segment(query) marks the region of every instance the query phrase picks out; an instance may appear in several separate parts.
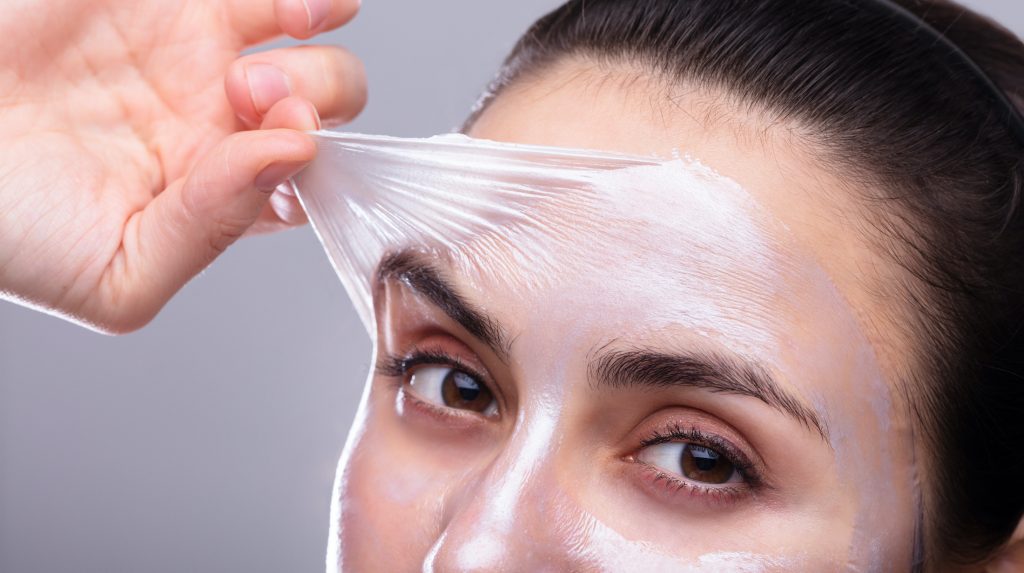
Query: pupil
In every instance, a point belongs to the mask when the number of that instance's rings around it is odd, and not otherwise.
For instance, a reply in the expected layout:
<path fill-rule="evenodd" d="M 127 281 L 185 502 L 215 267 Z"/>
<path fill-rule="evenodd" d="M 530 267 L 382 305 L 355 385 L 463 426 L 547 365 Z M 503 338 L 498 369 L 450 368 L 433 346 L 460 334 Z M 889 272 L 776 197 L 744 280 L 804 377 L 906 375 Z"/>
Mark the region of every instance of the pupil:
<path fill-rule="evenodd" d="M 460 372 L 453 372 L 452 378 L 461 399 L 467 401 L 473 401 L 480 395 L 481 391 L 480 387 L 472 378 L 465 374 Z"/>
<path fill-rule="evenodd" d="M 494 397 L 486 386 L 480 383 L 471 375 L 452 369 L 444 378 L 441 389 L 444 405 L 454 408 L 479 412 L 485 412 L 494 403 Z"/>
<path fill-rule="evenodd" d="M 693 459 L 694 464 L 698 470 L 705 472 L 713 470 L 716 466 L 718 461 L 719 455 L 712 450 L 705 448 L 691 445 L 687 448 Z"/>
<path fill-rule="evenodd" d="M 699 482 L 713 484 L 720 484 L 728 482 L 735 472 L 735 468 L 731 462 L 712 449 L 691 444 L 685 447 L 682 453 L 680 461 L 684 476 Z"/>

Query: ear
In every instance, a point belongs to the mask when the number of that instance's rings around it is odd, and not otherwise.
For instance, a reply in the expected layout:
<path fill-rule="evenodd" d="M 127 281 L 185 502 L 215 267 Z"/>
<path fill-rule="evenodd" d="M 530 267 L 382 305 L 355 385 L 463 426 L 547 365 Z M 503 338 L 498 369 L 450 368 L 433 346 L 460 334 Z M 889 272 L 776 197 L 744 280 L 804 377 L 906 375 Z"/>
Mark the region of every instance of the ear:
<path fill-rule="evenodd" d="M 1024 573 L 1024 518 L 1022 520 L 1006 545 L 1001 549 L 997 553 L 985 569 L 985 573 Z"/>

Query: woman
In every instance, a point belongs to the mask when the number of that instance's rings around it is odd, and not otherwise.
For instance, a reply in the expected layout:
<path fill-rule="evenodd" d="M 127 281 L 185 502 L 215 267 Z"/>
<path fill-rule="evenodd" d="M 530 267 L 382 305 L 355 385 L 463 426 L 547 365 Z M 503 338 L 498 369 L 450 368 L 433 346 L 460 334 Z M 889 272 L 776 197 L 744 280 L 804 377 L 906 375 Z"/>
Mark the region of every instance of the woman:
<path fill-rule="evenodd" d="M 569 263 L 542 288 L 525 291 L 515 280 L 475 282 L 450 261 L 397 252 L 380 263 L 375 286 L 379 361 L 340 470 L 330 566 L 350 571 L 459 570 L 1015 570 L 1022 562 L 1021 361 L 1022 222 L 1019 208 L 1021 143 L 976 71 L 878 1 L 592 0 L 566 4 L 526 34 L 466 131 L 478 138 L 648 154 L 682 149 L 716 172 L 699 186 L 665 184 L 628 205 L 641 226 L 595 254 L 594 274 Z M 285 198 L 270 209 L 266 193 L 312 158 L 312 143 L 294 130 L 352 116 L 363 102 L 359 66 L 341 52 L 278 51 L 231 61 L 240 48 L 283 30 L 299 38 L 340 24 L 352 16 L 357 1 L 191 3 L 184 12 L 157 13 L 141 27 L 134 5 L 96 12 L 61 26 L 38 24 L 42 10 L 4 28 L 5 38 L 38 49 L 8 54 L 4 122 L 9 142 L 0 171 L 0 292 L 113 332 L 143 325 L 176 290 L 252 224 L 292 222 Z M 906 5 L 968 52 L 1009 95 L 1019 94 L 1024 55 L 1017 39 L 971 14 L 935 0 Z M 121 98 L 101 98 L 80 57 L 143 73 L 117 75 Z M 94 44 L 61 50 L 80 22 L 92 24 Z M 80 196 L 81 189 L 105 191 L 79 210 L 47 208 Z M 176 87 L 181 67 L 206 83 L 185 95 Z M 176 49 L 202 52 L 149 51 L 153 28 Z M 583 237 L 605 222 L 599 218 L 572 226 Z M 69 185 L 41 185 L 38 174 L 52 172 Z M 77 113 L 46 102 L 60 92 Z M 22 191 L 39 187 L 48 194 L 30 202 Z M 110 54 L 113 39 L 134 48 Z"/>
<path fill-rule="evenodd" d="M 1022 139 L 983 77 L 921 26 L 920 17 L 958 43 L 1013 95 L 1023 86 L 1024 46 L 1002 29 L 945 1 L 904 2 L 914 18 L 876 0 L 723 1 L 719 0 L 570 0 L 534 25 L 515 48 L 465 132 L 480 139 L 670 157 L 676 148 L 699 162 L 668 177 L 633 176 L 605 209 L 574 219 L 548 212 L 550 221 L 567 221 L 570 241 L 540 241 L 551 265 L 529 262 L 518 273 L 493 258 L 394 251 L 380 261 L 373 284 L 378 360 L 340 467 L 329 565 L 347 571 L 479 570 L 796 571 L 1018 570 L 1023 561 L 1024 462 L 1019 454 L 1024 372 L 1024 220 L 1020 208 Z"/>

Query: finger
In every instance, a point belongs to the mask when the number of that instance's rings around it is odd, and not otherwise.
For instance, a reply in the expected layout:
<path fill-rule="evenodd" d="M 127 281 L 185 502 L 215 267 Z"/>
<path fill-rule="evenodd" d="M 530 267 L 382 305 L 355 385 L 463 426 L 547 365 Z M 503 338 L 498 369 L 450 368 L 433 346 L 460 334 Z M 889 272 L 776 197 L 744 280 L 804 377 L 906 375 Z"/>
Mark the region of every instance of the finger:
<path fill-rule="evenodd" d="M 277 102 L 291 95 L 300 96 L 312 102 L 324 123 L 332 125 L 348 121 L 355 117 L 365 106 L 367 94 L 366 76 L 361 61 L 343 48 L 331 46 L 303 46 L 273 50 L 245 56 L 233 62 L 225 77 L 225 92 L 237 116 L 249 127 L 260 125 L 268 112 Z"/>
<path fill-rule="evenodd" d="M 289 96 L 276 103 L 268 112 L 259 126 L 261 130 L 288 129 L 299 131 L 313 131 L 321 129 L 321 122 L 318 112 L 313 103 L 306 99 L 298 96 Z"/>
<path fill-rule="evenodd" d="M 156 197 L 145 209 L 129 220 L 124 233 L 122 263 L 110 267 L 117 276 L 109 277 L 108 284 L 128 285 L 117 299 L 119 315 L 113 327 L 119 331 L 131 330 L 147 323 L 175 292 L 202 270 L 247 230 L 258 217 L 274 188 L 305 166 L 315 155 L 316 147 L 309 135 L 293 130 L 261 130 L 235 133 L 221 142 L 197 164 L 186 178 L 177 182 Z"/>
<path fill-rule="evenodd" d="M 336 28 L 350 21 L 356 14 L 360 5 L 360 0 L 224 0 L 224 7 L 228 24 L 237 32 L 241 45 L 246 46 L 257 44 L 271 39 L 283 33 L 299 39 L 305 39 L 322 32 Z"/>
<path fill-rule="evenodd" d="M 282 185 L 271 196 L 267 204 L 251 227 L 246 231 L 245 236 L 253 236 L 269 234 L 283 231 L 307 224 L 308 219 L 297 198 L 288 191 L 286 185 Z"/>
<path fill-rule="evenodd" d="M 304 211 L 288 185 L 279 185 L 272 195 L 254 224 L 249 229 L 246 234 L 251 235 L 270 233 L 305 224 L 308 220 Z M 274 129 L 285 128 L 299 130 L 313 130 L 320 129 L 320 122 L 313 104 L 299 97 L 292 96 L 277 103 L 268 113 L 260 127 L 262 129 Z"/>

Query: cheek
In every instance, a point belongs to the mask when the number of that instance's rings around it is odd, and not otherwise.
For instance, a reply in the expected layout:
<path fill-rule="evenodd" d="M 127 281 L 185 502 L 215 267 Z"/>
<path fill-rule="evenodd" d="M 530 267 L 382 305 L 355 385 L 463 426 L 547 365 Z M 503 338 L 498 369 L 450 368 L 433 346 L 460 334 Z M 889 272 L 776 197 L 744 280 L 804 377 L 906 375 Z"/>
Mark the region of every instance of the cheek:
<path fill-rule="evenodd" d="M 344 464 L 339 468 L 338 519 L 336 525 L 342 571 L 393 571 L 419 570 L 427 554 L 439 535 L 443 514 L 443 501 L 448 487 L 460 479 L 453 470 L 440 467 L 423 456 L 430 452 L 414 444 L 398 425 L 393 396 L 381 396 L 387 392 L 371 392 L 365 416 L 359 416 L 363 426 L 353 429 L 359 436 L 350 444 Z"/>

